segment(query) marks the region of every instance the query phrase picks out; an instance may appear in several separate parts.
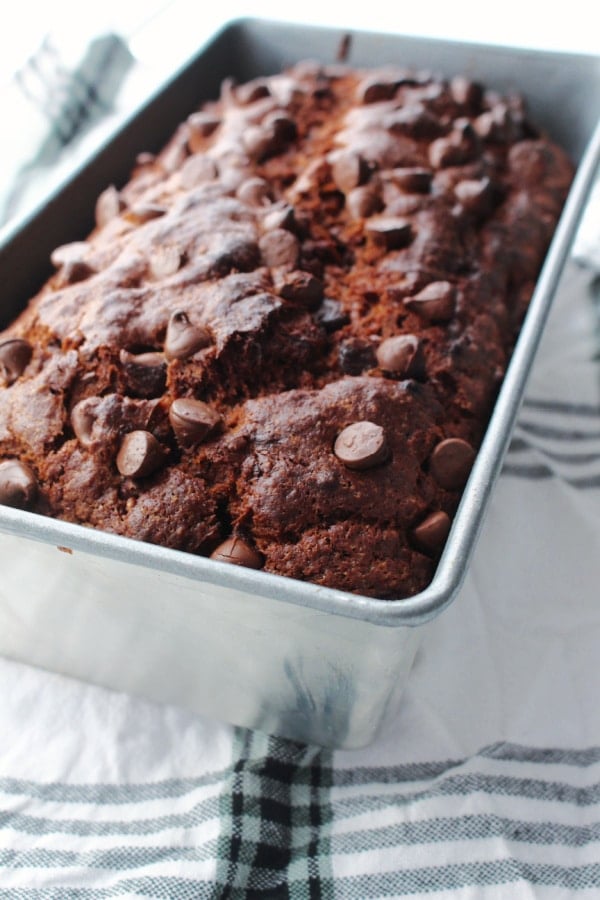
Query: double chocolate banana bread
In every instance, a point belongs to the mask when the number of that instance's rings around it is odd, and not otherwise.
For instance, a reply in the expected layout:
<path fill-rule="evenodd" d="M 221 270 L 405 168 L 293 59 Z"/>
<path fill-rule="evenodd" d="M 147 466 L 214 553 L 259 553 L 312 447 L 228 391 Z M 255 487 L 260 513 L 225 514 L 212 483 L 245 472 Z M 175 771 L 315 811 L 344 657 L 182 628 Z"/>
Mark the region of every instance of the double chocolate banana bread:
<path fill-rule="evenodd" d="M 158 156 L 142 152 L 125 187 L 108 186 L 98 198 L 94 233 L 52 252 L 55 274 L 0 339 L 0 502 L 149 542 L 371 596 L 402 599 L 423 589 L 432 577 L 570 183 L 573 168 L 563 152 L 535 128 L 519 96 L 501 96 L 463 77 L 449 80 L 393 66 L 370 71 L 305 62 L 279 75 L 223 85 L 220 97 L 189 116 Z"/>

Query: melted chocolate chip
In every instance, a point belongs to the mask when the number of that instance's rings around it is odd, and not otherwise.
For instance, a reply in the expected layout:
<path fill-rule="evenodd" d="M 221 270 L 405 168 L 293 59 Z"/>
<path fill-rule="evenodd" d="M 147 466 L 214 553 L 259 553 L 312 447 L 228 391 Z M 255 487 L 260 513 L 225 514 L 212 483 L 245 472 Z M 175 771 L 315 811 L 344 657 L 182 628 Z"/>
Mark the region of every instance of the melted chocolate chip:
<path fill-rule="evenodd" d="M 382 427 L 372 422 L 364 420 L 352 424 L 343 429 L 338 436 L 334 445 L 334 453 L 345 466 L 351 469 L 362 470 L 374 467 L 385 461 L 389 454 L 385 433 Z"/>
<path fill-rule="evenodd" d="M 14 338 L 5 340 L 0 343 L 0 375 L 8 386 L 19 378 L 31 360 L 33 350 L 31 344 L 25 339 Z"/>
<path fill-rule="evenodd" d="M 448 490 L 459 490 L 464 486 L 472 467 L 475 456 L 475 452 L 472 446 L 466 441 L 459 438 L 448 438 L 438 444 L 431 455 L 429 464 L 430 472 L 440 486 Z"/>
<path fill-rule="evenodd" d="M 223 542 L 211 553 L 210 558 L 217 561 L 224 562 L 240 566 L 257 569 L 263 568 L 264 561 L 262 555 L 259 553 L 246 542 L 238 537 L 230 537 Z"/>
<path fill-rule="evenodd" d="M 9 459 L 0 463 L 0 504 L 20 509 L 25 509 L 31 507 L 37 496 L 38 489 L 36 478 L 29 466 L 16 459 Z"/>
<path fill-rule="evenodd" d="M 180 398 L 172 402 L 169 411 L 169 419 L 178 442 L 182 446 L 189 447 L 200 443 L 212 433 L 221 424 L 221 417 L 211 406 L 199 400 L 184 398 Z"/>
<path fill-rule="evenodd" d="M 188 358 L 200 350 L 209 346 L 212 342 L 211 336 L 207 329 L 191 322 L 186 312 L 180 310 L 174 312 L 171 316 L 168 324 L 164 348 L 164 355 L 168 361 Z"/>
<path fill-rule="evenodd" d="M 116 464 L 120 474 L 125 477 L 138 478 L 145 477 L 153 473 L 162 465 L 165 458 L 166 452 L 162 446 L 149 431 L 138 430 L 127 433 L 120 446 L 116 460 Z"/>

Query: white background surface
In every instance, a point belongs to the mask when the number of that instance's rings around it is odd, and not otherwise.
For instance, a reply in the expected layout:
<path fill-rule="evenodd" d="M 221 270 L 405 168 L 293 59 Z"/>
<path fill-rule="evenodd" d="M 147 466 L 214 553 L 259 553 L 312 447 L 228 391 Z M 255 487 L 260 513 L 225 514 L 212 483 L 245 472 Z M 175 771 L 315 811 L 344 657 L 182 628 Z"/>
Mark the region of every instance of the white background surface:
<path fill-rule="evenodd" d="M 435 36 L 524 46 L 600 52 L 600 38 L 593 14 L 594 4 L 586 0 L 572 0 L 567 4 L 506 0 L 501 4 L 489 4 L 464 0 L 403 3 L 375 0 L 365 3 L 304 1 L 300 4 L 285 4 L 271 0 L 256 0 L 251 4 L 233 0 L 216 3 L 201 3 L 188 0 L 104 0 L 97 4 L 76 4 L 71 0 L 22 0 L 11 5 L 10 16 L 0 32 L 0 81 L 6 80 L 37 47 L 47 32 L 77 44 L 87 35 L 111 28 L 131 38 L 134 48 L 148 63 L 167 64 L 172 54 L 178 54 L 186 42 L 195 41 L 199 30 L 209 33 L 223 21 L 243 15 L 256 15 L 274 18 Z"/>

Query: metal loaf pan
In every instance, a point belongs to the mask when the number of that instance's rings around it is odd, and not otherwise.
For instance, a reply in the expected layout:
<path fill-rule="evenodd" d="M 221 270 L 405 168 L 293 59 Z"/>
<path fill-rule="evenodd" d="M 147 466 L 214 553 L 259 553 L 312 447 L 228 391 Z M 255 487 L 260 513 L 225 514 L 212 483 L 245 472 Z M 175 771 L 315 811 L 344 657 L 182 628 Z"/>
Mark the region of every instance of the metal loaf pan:
<path fill-rule="evenodd" d="M 516 89 L 526 96 L 532 117 L 566 148 L 578 166 L 578 173 L 542 273 L 491 420 L 433 582 L 425 591 L 405 601 L 380 601 L 223 564 L 0 506 L 0 550 L 3 576 L 0 585 L 0 653 L 14 659 L 161 702 L 171 703 L 223 720 L 307 742 L 347 748 L 368 745 L 396 712 L 424 626 L 452 601 L 461 585 L 493 484 L 501 465 L 541 331 L 600 156 L 600 58 L 542 52 L 362 32 L 352 34 L 350 64 L 375 65 L 391 62 L 433 70 L 447 76 L 462 72 L 502 91 Z M 60 243 L 83 238 L 91 228 L 95 199 L 106 184 L 126 181 L 137 151 L 159 149 L 182 119 L 203 100 L 216 96 L 222 79 L 230 75 L 240 81 L 274 71 L 303 58 L 334 62 L 343 31 L 250 19 L 229 23 L 190 60 L 36 211 L 5 233 L 0 248 L 3 325 L 13 318 L 48 274 L 49 252 Z"/>

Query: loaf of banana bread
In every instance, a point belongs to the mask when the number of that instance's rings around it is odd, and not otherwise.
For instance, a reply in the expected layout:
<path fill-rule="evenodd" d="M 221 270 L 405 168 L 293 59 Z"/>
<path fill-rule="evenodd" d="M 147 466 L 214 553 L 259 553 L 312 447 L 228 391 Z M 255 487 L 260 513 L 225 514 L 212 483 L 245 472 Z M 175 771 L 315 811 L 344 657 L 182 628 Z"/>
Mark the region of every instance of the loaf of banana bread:
<path fill-rule="evenodd" d="M 191 114 L 159 154 L 139 153 L 127 185 L 104 187 L 98 198 L 94 233 L 53 251 L 54 275 L 0 339 L 0 502 L 117 534 L 370 596 L 397 599 L 413 595 L 429 583 L 488 420 L 498 388 L 572 178 L 572 167 L 565 154 L 532 124 L 520 96 L 502 96 L 462 76 L 448 79 L 395 66 L 368 71 L 303 61 L 288 71 L 242 84 L 224 83 L 220 97 Z"/>

